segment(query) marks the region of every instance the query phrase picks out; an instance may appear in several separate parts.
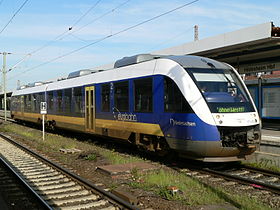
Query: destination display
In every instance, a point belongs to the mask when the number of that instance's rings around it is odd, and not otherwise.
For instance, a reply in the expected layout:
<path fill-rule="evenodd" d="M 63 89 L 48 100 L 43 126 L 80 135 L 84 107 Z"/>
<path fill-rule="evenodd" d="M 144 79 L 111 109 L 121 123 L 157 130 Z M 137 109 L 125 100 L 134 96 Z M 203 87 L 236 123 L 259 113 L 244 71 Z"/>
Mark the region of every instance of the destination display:
<path fill-rule="evenodd" d="M 245 107 L 217 107 L 219 113 L 234 113 L 245 112 Z"/>

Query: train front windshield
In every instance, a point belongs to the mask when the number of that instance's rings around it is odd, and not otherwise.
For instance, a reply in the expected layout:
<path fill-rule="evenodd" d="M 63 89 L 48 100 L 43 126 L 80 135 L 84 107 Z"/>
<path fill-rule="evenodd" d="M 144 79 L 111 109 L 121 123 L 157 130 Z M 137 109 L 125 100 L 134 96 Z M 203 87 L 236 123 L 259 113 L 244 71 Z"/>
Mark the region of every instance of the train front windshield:
<path fill-rule="evenodd" d="M 254 109 L 247 93 L 241 83 L 241 82 L 231 69 L 187 69 L 187 72 L 189 72 L 204 96 L 212 113 L 230 113 L 253 112 Z"/>

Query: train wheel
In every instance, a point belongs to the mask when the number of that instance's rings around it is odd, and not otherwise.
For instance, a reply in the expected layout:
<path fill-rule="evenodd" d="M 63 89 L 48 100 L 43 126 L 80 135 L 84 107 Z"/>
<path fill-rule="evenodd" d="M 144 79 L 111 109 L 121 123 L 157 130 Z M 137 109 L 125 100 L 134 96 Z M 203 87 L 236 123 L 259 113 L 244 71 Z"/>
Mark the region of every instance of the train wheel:
<path fill-rule="evenodd" d="M 51 130 L 51 131 L 55 130 L 55 124 L 56 124 L 54 120 L 52 121 L 48 121 L 47 124 L 47 129 Z"/>
<path fill-rule="evenodd" d="M 165 138 L 152 135 L 142 134 L 137 133 L 133 135 L 133 140 L 130 140 L 130 142 L 135 144 L 140 148 L 142 148 L 146 150 L 147 151 L 154 152 L 159 155 L 162 156 L 166 155 L 169 151 L 169 147 L 165 139 Z"/>
<path fill-rule="evenodd" d="M 168 144 L 167 143 L 164 137 L 157 137 L 155 141 L 154 139 L 155 144 L 154 145 L 156 150 L 155 150 L 158 155 L 161 156 L 165 156 L 169 153 L 170 149 Z"/>

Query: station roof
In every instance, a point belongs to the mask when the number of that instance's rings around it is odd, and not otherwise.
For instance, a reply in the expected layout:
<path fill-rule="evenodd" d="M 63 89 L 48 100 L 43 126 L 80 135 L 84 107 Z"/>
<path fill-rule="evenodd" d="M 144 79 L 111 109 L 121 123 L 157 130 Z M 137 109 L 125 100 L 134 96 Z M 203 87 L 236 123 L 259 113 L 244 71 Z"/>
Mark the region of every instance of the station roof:
<path fill-rule="evenodd" d="M 240 73 L 246 73 L 262 71 L 280 70 L 280 28 L 274 26 L 272 22 L 268 22 L 254 26 L 223 34 L 195 41 L 181 45 L 157 51 L 153 52 L 153 54 L 168 55 L 185 55 L 187 54 L 203 56 L 226 62 L 236 67 Z M 270 63 L 274 61 L 274 65 L 269 65 L 268 60 Z"/>

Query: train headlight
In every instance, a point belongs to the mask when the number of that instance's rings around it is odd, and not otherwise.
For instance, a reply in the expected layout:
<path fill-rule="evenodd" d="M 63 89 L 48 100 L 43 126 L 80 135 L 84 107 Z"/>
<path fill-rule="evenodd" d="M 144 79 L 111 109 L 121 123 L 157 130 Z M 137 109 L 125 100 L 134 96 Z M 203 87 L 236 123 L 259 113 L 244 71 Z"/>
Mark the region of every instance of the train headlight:
<path fill-rule="evenodd" d="M 221 120 L 220 119 L 219 124 L 222 124 L 224 122 Z"/>
<path fill-rule="evenodd" d="M 219 119 L 220 119 L 220 115 L 216 115 L 216 118 Z"/>

